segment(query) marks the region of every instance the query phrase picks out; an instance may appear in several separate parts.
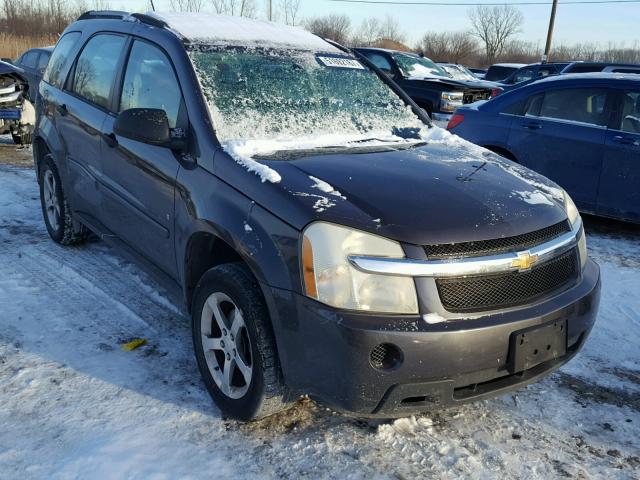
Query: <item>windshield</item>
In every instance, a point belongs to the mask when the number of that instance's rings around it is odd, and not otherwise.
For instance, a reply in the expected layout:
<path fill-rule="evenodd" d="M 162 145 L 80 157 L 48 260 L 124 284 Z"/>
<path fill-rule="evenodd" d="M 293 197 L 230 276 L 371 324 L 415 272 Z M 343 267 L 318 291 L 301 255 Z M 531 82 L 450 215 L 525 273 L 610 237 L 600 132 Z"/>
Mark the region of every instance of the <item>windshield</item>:
<path fill-rule="evenodd" d="M 457 80 L 477 80 L 477 78 L 469 71 L 464 67 L 457 65 L 443 65 L 442 68 L 452 77 Z"/>
<path fill-rule="evenodd" d="M 425 57 L 418 57 L 413 55 L 398 53 L 392 55 L 404 76 L 410 78 L 419 78 L 440 77 L 451 78 L 450 75 L 434 62 Z"/>
<path fill-rule="evenodd" d="M 402 141 L 409 139 L 417 140 L 426 126 L 396 94 L 372 71 L 350 56 L 303 51 L 250 48 L 200 47 L 190 53 L 212 115 L 217 136 L 223 147 L 251 143 L 251 156 L 282 150 L 301 149 L 340 145 L 366 141 Z"/>

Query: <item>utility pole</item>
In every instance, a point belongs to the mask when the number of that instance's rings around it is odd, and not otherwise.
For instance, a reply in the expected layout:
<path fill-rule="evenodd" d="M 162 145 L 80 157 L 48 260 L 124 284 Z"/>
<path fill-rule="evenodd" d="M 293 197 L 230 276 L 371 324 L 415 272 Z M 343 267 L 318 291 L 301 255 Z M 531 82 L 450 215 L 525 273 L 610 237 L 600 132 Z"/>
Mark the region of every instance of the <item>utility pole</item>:
<path fill-rule="evenodd" d="M 556 13 L 557 3 L 558 5 L 558 0 L 553 0 L 551 13 L 546 43 L 545 50 L 540 63 L 547 63 L 550 53 L 553 33 Z"/>
<path fill-rule="evenodd" d="M 269 21 L 272 21 L 272 0 L 268 0 L 268 17 Z"/>

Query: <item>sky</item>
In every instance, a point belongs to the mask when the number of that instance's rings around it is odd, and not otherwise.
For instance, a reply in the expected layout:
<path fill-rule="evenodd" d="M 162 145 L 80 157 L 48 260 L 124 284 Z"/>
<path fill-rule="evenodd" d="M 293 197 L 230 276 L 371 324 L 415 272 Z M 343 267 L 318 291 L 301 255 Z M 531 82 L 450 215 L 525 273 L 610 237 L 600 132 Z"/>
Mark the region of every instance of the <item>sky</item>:
<path fill-rule="evenodd" d="M 353 4 L 343 3 L 326 0 L 301 0 L 301 15 L 306 18 L 334 13 L 348 15 L 352 21 L 352 25 L 357 28 L 364 19 L 371 16 L 382 18 L 389 14 L 395 17 L 406 31 L 409 45 L 414 46 L 426 31 L 451 31 L 468 30 L 470 26 L 467 13 L 470 7 L 458 6 L 402 5 L 403 6 Z M 557 12 L 554 44 L 595 43 L 606 44 L 610 42 L 631 46 L 636 42 L 640 42 L 640 31 L 637 24 L 640 19 L 640 3 L 627 4 L 564 5 L 560 1 Z M 551 5 L 533 5 L 531 6 L 518 6 L 524 15 L 525 21 L 519 38 L 526 41 L 539 42 L 542 47 L 546 38 Z M 111 0 L 111 6 L 128 10 L 145 9 L 146 0 L 131 0 L 126 2 Z M 154 0 L 157 10 L 169 10 L 169 0 Z M 504 3 L 516 3 L 523 0 L 504 0 Z M 254 0 L 262 6 L 267 0 Z M 280 0 L 273 0 L 274 5 L 280 4 Z M 455 0 L 459 3 L 473 0 Z"/>

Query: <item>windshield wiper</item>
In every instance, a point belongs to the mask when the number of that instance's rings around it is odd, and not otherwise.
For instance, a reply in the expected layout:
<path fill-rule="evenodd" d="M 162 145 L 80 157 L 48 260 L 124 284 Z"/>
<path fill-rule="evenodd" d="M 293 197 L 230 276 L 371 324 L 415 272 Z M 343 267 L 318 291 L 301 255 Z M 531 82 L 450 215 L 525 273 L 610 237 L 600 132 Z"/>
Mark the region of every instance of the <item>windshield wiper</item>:
<path fill-rule="evenodd" d="M 324 146 L 306 149 L 280 150 L 269 154 L 257 155 L 252 158 L 258 160 L 292 160 L 308 156 L 338 154 L 348 150 L 350 154 L 359 154 L 387 152 L 411 149 L 427 145 L 428 142 L 420 141 L 414 142 L 403 142 L 394 144 L 390 143 L 377 145 L 372 145 L 352 146 L 344 145 Z M 359 142 L 355 140 L 353 143 Z"/>

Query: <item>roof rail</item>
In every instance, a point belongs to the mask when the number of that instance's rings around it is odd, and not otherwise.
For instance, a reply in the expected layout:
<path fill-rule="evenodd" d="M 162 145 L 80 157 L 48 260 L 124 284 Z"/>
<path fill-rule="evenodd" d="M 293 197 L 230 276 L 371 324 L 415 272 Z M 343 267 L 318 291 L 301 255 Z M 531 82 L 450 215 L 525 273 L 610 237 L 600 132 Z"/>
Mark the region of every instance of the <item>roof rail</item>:
<path fill-rule="evenodd" d="M 164 21 L 160 19 L 146 14 L 140 13 L 134 13 L 130 15 L 130 16 L 135 18 L 141 22 L 146 24 L 160 28 L 168 28 L 168 24 Z"/>
<path fill-rule="evenodd" d="M 117 19 L 122 20 L 130 15 L 128 12 L 120 11 L 102 10 L 104 11 L 88 11 L 83 13 L 77 20 L 102 19 Z"/>
<path fill-rule="evenodd" d="M 142 23 L 159 28 L 169 28 L 168 24 L 164 21 L 153 16 L 141 13 L 131 13 L 123 11 L 115 11 L 105 10 L 103 11 L 88 11 L 82 14 L 78 19 L 79 20 L 111 19 L 120 20 L 130 19 L 133 18 Z"/>

